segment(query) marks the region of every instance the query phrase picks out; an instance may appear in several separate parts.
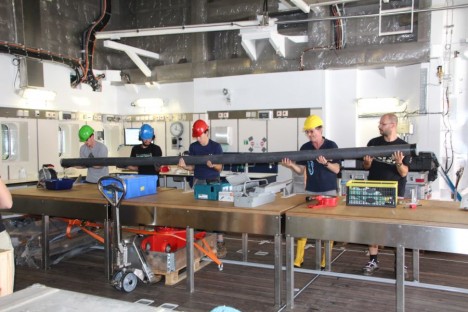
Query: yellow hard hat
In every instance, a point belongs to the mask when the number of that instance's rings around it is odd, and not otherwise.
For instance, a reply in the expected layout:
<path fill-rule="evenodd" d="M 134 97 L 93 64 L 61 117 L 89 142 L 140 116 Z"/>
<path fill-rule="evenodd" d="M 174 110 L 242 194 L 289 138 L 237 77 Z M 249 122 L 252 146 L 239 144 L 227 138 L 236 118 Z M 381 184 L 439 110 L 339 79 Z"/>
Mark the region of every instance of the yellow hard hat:
<path fill-rule="evenodd" d="M 323 122 L 321 118 L 319 116 L 315 115 L 311 115 L 305 120 L 303 128 L 304 132 L 306 130 L 314 129 L 320 126 L 323 126 Z"/>

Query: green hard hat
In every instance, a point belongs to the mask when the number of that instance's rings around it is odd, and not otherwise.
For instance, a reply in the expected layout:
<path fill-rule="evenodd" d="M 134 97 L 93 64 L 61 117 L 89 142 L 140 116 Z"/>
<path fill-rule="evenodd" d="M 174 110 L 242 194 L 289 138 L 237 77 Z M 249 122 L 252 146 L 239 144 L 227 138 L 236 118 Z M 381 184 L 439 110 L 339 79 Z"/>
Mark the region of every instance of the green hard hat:
<path fill-rule="evenodd" d="M 81 127 L 79 131 L 79 136 L 80 142 L 86 142 L 89 138 L 94 133 L 94 129 L 88 125 L 85 125 Z"/>

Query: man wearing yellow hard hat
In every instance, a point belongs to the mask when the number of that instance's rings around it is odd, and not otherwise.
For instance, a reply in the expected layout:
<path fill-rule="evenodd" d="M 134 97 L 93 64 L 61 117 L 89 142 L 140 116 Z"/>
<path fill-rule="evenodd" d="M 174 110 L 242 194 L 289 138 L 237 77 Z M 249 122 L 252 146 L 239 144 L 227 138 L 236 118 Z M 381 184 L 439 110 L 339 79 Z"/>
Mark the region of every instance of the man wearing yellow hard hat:
<path fill-rule="evenodd" d="M 341 168 L 339 160 L 327 159 L 321 155 L 315 159 L 306 161 L 294 162 L 287 158 L 282 159 L 282 165 L 290 169 L 300 175 L 306 174 L 306 184 L 305 188 L 306 194 L 315 195 L 337 196 L 337 175 Z M 321 150 L 325 149 L 338 148 L 337 144 L 333 141 L 326 139 L 323 135 L 323 121 L 318 115 L 311 115 L 305 120 L 303 129 L 310 142 L 303 144 L 300 150 Z M 307 238 L 299 238 L 297 244 L 297 248 L 296 257 L 294 263 L 295 267 L 301 267 L 304 259 L 304 252 Z M 322 257 L 321 269 L 325 269 L 325 257 Z"/>

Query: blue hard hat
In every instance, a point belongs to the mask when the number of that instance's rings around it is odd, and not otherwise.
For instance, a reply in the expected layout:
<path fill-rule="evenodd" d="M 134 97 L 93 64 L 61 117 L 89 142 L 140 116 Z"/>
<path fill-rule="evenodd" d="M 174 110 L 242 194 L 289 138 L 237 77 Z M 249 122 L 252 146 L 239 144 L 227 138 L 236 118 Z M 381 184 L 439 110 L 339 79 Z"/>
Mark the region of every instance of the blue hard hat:
<path fill-rule="evenodd" d="M 227 306 L 219 306 L 215 308 L 210 311 L 211 312 L 242 312 L 234 308 Z"/>
<path fill-rule="evenodd" d="M 147 124 L 143 124 L 140 129 L 140 133 L 139 134 L 140 140 L 143 140 L 154 139 L 154 130 L 151 126 Z"/>

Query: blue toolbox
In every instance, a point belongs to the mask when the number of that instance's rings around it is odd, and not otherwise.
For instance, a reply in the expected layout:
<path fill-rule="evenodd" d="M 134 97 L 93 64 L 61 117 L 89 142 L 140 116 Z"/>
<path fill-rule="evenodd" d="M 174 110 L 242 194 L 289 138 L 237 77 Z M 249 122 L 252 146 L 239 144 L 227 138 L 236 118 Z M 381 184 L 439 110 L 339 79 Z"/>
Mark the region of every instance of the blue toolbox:
<path fill-rule="evenodd" d="M 125 183 L 126 191 L 125 199 L 133 198 L 157 193 L 157 185 L 158 175 L 120 175 L 117 177 Z M 102 185 L 106 186 L 114 182 L 110 179 L 108 180 L 104 179 L 102 181 Z M 105 192 L 111 192 L 108 190 L 104 189 Z"/>
<path fill-rule="evenodd" d="M 211 184 L 198 184 L 194 186 L 194 195 L 195 199 L 218 200 L 220 190 L 221 191 L 229 191 L 230 189 L 230 184 L 228 183 L 215 183 Z"/>

